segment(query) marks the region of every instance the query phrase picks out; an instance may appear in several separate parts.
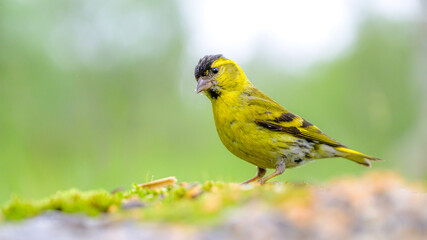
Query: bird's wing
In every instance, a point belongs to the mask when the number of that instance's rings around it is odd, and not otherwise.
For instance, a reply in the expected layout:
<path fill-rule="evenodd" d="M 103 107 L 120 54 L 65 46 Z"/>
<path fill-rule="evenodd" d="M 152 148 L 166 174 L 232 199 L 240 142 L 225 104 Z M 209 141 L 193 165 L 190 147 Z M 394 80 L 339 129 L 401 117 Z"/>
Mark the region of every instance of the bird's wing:
<path fill-rule="evenodd" d="M 324 134 L 320 129 L 297 115 L 293 114 L 260 91 L 259 89 L 253 88 L 244 93 L 247 95 L 248 102 L 248 106 L 251 112 L 251 118 L 257 125 L 267 130 L 271 131 L 287 133 L 297 137 L 306 139 L 311 141 L 315 141 L 335 147 L 345 147 L 345 146 Z"/>

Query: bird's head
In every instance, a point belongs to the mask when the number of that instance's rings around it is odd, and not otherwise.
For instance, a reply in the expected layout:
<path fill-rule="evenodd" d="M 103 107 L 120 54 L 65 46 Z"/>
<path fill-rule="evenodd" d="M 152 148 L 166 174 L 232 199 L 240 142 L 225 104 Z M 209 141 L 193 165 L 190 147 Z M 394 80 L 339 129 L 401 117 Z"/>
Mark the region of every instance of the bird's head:
<path fill-rule="evenodd" d="M 242 91 L 249 83 L 242 69 L 233 61 L 225 58 L 220 54 L 218 55 L 207 55 L 200 59 L 195 69 L 195 78 L 197 82 L 197 93 L 204 91 L 206 92 L 208 97 L 212 99 L 216 99 L 222 94 L 227 92 Z"/>

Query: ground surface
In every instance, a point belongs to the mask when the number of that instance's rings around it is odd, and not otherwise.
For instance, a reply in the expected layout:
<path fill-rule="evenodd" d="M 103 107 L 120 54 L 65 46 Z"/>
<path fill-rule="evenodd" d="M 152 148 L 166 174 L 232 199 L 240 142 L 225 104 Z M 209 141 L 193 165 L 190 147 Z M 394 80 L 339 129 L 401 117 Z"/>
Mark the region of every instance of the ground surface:
<path fill-rule="evenodd" d="M 153 186 L 146 187 L 134 186 L 131 190 L 123 191 L 112 194 L 102 191 L 83 193 L 75 190 L 59 193 L 45 200 L 27 202 L 15 198 L 2 208 L 2 223 L 0 223 L 0 239 L 65 239 L 209 239 L 396 239 L 424 239 L 427 235 L 427 195 L 422 187 L 407 183 L 395 174 L 387 172 L 375 172 L 362 177 L 337 180 L 321 186 L 300 185 L 281 183 L 274 183 L 262 186 L 254 185 L 241 186 L 233 183 L 175 184 L 167 187 Z"/>

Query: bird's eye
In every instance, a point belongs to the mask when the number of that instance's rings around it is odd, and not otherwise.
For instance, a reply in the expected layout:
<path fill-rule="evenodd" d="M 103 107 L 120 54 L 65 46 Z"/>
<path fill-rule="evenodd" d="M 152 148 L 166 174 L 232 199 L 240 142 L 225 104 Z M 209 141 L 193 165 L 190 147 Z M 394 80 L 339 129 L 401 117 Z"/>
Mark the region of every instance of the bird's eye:
<path fill-rule="evenodd" d="M 219 71 L 220 70 L 216 67 L 214 68 L 212 68 L 212 73 L 217 74 Z"/>

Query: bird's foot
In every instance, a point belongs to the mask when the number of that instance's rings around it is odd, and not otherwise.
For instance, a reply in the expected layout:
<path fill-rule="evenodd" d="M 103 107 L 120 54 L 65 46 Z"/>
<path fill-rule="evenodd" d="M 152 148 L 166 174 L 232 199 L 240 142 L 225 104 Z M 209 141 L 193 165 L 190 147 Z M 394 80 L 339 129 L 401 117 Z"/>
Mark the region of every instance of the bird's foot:
<path fill-rule="evenodd" d="M 286 169 L 285 164 L 284 162 L 281 163 L 276 166 L 276 168 L 275 172 L 270 175 L 267 176 L 258 180 L 258 182 L 262 185 L 264 184 L 269 180 L 274 177 L 282 174 L 285 170 Z"/>
<path fill-rule="evenodd" d="M 243 185 L 244 185 L 255 181 L 261 178 L 266 174 L 266 170 L 262 168 L 258 167 L 257 175 L 254 177 L 240 184 Z"/>
<path fill-rule="evenodd" d="M 241 183 L 241 185 L 245 185 L 255 181 L 259 179 L 258 176 L 256 176 L 246 181 Z"/>

